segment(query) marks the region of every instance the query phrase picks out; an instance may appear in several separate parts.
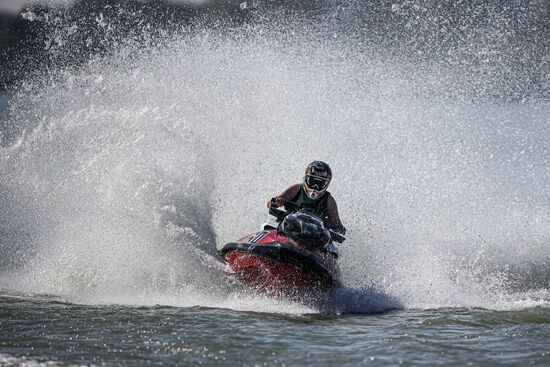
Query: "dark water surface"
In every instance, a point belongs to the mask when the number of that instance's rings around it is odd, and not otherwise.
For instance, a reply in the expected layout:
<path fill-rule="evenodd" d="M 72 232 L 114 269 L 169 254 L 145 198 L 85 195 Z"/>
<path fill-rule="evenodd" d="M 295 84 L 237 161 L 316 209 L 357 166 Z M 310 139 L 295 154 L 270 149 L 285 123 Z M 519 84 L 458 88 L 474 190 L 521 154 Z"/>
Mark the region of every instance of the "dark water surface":
<path fill-rule="evenodd" d="M 51 297 L 26 297 L 5 295 L 0 298 L 0 364 L 5 365 L 121 365 L 162 365 L 324 366 L 469 364 L 474 365 L 547 365 L 550 361 L 548 346 L 550 342 L 550 308 L 535 308 L 519 311 L 498 312 L 479 309 L 449 309 L 393 311 L 381 314 L 361 315 L 283 314 L 248 312 L 200 307 L 182 308 L 157 306 L 153 307 L 97 306 L 70 304 Z"/>

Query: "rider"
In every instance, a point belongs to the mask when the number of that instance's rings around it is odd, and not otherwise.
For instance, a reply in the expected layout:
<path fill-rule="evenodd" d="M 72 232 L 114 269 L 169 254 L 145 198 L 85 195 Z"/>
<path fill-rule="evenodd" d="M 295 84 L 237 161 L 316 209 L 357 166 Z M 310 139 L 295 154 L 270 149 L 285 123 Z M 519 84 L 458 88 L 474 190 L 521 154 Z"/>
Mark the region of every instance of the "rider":
<path fill-rule="evenodd" d="M 340 234 L 344 235 L 346 231 L 339 218 L 337 205 L 330 192 L 326 191 L 330 183 L 332 176 L 331 168 L 325 163 L 321 161 L 314 161 L 307 166 L 303 183 L 292 185 L 269 201 L 266 205 L 270 208 L 283 206 L 286 200 L 297 204 L 297 209 L 308 208 L 315 210 L 322 218 L 326 226 L 330 229 Z"/>

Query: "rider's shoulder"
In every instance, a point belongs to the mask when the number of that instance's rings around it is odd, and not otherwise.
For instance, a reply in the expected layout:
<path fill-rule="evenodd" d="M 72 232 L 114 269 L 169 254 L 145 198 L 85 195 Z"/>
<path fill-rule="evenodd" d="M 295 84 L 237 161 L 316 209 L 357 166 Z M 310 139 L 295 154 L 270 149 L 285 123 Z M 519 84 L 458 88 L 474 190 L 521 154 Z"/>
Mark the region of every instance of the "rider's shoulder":
<path fill-rule="evenodd" d="M 293 184 L 291 185 L 285 189 L 281 195 L 285 197 L 289 200 L 290 200 L 290 198 L 296 195 L 299 191 L 301 186 L 299 185 L 301 184 Z"/>
<path fill-rule="evenodd" d="M 297 191 L 301 188 L 301 184 L 300 183 L 296 183 L 291 185 L 287 188 L 287 191 Z"/>

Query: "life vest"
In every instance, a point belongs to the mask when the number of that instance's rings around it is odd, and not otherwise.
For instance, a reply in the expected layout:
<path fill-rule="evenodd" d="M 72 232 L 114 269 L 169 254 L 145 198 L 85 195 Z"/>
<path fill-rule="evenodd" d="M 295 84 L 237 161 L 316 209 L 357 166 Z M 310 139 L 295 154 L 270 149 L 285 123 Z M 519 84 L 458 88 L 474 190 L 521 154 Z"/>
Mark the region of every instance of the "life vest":
<path fill-rule="evenodd" d="M 302 183 L 299 191 L 291 201 L 295 203 L 298 210 L 306 208 L 312 209 L 325 221 L 328 217 L 327 205 L 328 199 L 331 195 L 330 192 L 327 191 L 317 199 L 313 200 L 308 197 L 304 188 L 304 184 Z"/>

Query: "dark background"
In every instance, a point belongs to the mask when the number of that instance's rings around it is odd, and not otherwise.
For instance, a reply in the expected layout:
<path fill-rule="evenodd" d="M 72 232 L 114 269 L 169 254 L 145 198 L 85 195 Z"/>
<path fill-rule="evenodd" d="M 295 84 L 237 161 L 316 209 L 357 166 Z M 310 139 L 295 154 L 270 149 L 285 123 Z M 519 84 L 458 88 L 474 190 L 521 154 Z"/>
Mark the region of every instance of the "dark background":
<path fill-rule="evenodd" d="M 83 61 L 92 54 L 104 51 L 132 33 L 143 31 L 143 25 L 147 23 L 154 27 L 165 27 L 169 24 L 187 24 L 200 17 L 235 17 L 241 10 L 239 4 L 227 1 L 206 5 L 192 5 L 184 3 L 172 3 L 161 1 L 152 1 L 144 2 L 133 0 L 114 1 L 110 0 L 77 0 L 67 7 L 51 7 L 36 5 L 25 7 L 17 14 L 4 12 L 0 12 L 0 90 L 8 88 L 24 78 L 35 69 L 54 65 L 56 54 L 48 44 L 55 41 L 55 33 L 57 29 L 69 27 L 73 23 L 79 23 L 78 33 L 71 39 L 72 45 L 65 48 L 64 63 Z M 110 26 L 114 24 L 117 29 L 109 31 L 109 37 L 105 37 L 105 31 L 98 26 L 99 17 L 111 21 Z M 30 16 L 24 14 L 30 11 Z"/>
<path fill-rule="evenodd" d="M 0 90 L 8 90 L 34 73 L 46 71 L 60 64 L 73 65 L 84 61 L 92 55 L 104 53 L 123 40 L 172 30 L 183 25 L 192 28 L 194 24 L 227 29 L 270 19 L 296 19 L 324 25 L 325 29 L 343 34 L 349 39 L 358 39 L 381 47 L 399 57 L 414 58 L 427 62 L 435 58 L 479 74 L 482 67 L 493 75 L 487 77 L 506 81 L 496 92 L 484 92 L 488 98 L 522 99 L 529 98 L 550 98 L 550 0 L 472 1 L 451 0 L 399 1 L 352 1 L 348 0 L 316 1 L 256 1 L 212 0 L 207 3 L 179 3 L 159 1 L 113 0 L 76 0 L 68 7 L 52 8 L 36 5 L 22 9 L 18 14 L 0 13 Z M 53 53 L 51 45 L 56 39 L 56 32 L 78 22 L 78 30 L 72 38 L 70 47 L 61 45 Z M 98 19 L 109 20 L 110 29 L 108 33 L 98 25 Z"/>

